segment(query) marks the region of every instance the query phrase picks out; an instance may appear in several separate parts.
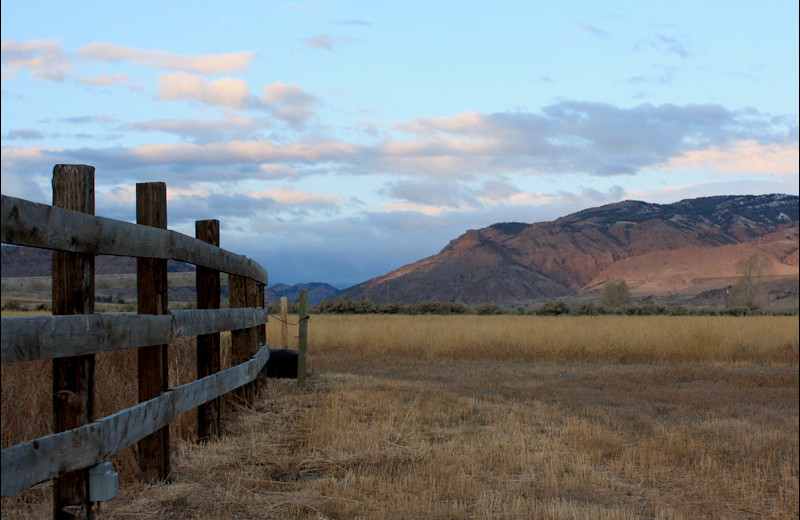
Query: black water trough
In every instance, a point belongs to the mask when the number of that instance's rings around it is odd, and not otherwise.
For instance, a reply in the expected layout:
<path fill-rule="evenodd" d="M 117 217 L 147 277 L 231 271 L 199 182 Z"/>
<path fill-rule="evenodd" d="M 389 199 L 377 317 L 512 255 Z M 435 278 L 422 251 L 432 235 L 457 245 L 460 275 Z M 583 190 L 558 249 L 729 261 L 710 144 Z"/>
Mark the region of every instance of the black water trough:
<path fill-rule="evenodd" d="M 297 378 L 298 370 L 298 351 L 279 349 L 270 349 L 270 356 L 266 365 L 267 375 L 268 378 Z"/>

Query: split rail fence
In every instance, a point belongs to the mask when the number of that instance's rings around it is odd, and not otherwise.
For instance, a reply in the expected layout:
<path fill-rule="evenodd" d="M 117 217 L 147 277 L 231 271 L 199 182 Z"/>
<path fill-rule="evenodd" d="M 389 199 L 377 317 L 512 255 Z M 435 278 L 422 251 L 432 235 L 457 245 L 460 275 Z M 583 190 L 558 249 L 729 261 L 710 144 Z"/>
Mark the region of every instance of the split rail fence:
<path fill-rule="evenodd" d="M 56 165 L 53 174 L 53 206 L 2 195 L 2 243 L 53 250 L 52 302 L 53 316 L 2 317 L 2 364 L 52 359 L 54 424 L 56 433 L 2 449 L 2 498 L 54 478 L 54 518 L 89 518 L 92 507 L 89 494 L 89 468 L 137 442 L 141 477 L 148 482 L 167 478 L 169 471 L 169 424 L 183 413 L 198 407 L 198 435 L 201 439 L 219 436 L 220 397 L 235 390 L 238 397 L 251 402 L 271 352 L 265 340 L 268 311 L 264 306 L 264 288 L 269 280 L 265 269 L 252 260 L 219 248 L 219 220 L 196 221 L 196 239 L 166 228 L 166 185 L 162 183 L 137 183 L 137 224 L 94 216 L 94 167 L 82 165 Z M 99 419 L 94 418 L 94 356 L 102 351 L 138 348 L 139 404 Z M 137 256 L 137 314 L 94 314 L 94 259 L 95 255 Z M 169 311 L 167 305 L 167 261 L 171 259 L 196 264 L 197 310 Z M 173 388 L 169 388 L 167 351 L 170 340 L 197 335 L 198 380 Z M 233 367 L 220 371 L 220 335 L 224 331 L 231 331 Z M 220 310 L 220 272 L 229 274 L 230 308 Z"/>

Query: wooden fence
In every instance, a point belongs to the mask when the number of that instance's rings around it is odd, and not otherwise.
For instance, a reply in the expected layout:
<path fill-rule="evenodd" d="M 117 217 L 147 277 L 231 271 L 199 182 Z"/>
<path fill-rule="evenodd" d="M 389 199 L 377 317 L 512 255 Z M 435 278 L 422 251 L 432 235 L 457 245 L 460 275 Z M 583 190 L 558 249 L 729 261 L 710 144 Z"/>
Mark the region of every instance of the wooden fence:
<path fill-rule="evenodd" d="M 137 224 L 94 216 L 94 167 L 82 165 L 56 165 L 53 174 L 53 206 L 2 195 L 2 243 L 53 249 L 52 316 L 2 318 L 2 364 L 53 359 L 53 397 L 55 433 L 2 449 L 2 497 L 7 497 L 49 479 L 54 479 L 54 518 L 87 518 L 92 514 L 88 491 L 88 469 L 138 441 L 141 477 L 147 482 L 166 478 L 169 472 L 168 424 L 183 413 L 198 407 L 198 431 L 201 439 L 219 435 L 219 397 L 235 390 L 241 398 L 251 401 L 269 354 L 265 326 L 268 314 L 264 304 L 264 288 L 268 281 L 267 271 L 252 260 L 219 248 L 219 221 L 211 220 L 196 221 L 196 239 L 166 229 L 166 187 L 164 183 L 137 183 Z M 106 350 L 138 348 L 139 404 L 99 419 L 94 418 L 94 355 Z M 94 255 L 137 256 L 137 314 L 94 314 Z M 171 258 L 196 265 L 197 310 L 168 311 L 166 262 Z M 168 385 L 167 345 L 173 339 L 197 335 L 198 380 L 173 388 Z M 233 367 L 220 371 L 220 334 L 231 330 Z M 220 309 L 220 272 L 229 274 L 231 309 Z"/>

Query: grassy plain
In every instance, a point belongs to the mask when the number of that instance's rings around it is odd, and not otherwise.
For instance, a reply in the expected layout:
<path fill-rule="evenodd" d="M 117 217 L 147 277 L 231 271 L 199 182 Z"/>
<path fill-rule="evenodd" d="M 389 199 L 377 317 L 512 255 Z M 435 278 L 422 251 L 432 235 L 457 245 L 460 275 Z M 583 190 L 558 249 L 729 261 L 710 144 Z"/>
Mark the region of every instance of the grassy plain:
<path fill-rule="evenodd" d="M 133 453 L 122 454 L 114 461 L 124 476 L 121 497 L 102 506 L 102 518 L 485 518 L 598 519 L 798 518 L 798 317 L 689 317 L 341 316 L 320 315 L 310 322 L 309 387 L 298 391 L 293 381 L 271 380 L 253 410 L 230 405 L 225 438 L 201 447 L 191 443 L 190 419 L 173 427 L 176 452 L 172 482 L 150 487 L 135 483 Z M 46 365 L 27 364 L 3 366 L 3 447 L 47 430 L 47 410 L 27 411 L 47 396 Z M 3 518 L 49 517 L 47 484 L 3 501 Z M 191 379 L 193 342 L 185 340 L 173 349 L 172 381 Z M 98 377 L 121 380 L 136 357 L 120 352 L 120 359 L 98 359 Z M 267 327 L 272 345 L 278 346 L 281 329 L 274 319 Z M 134 394 L 119 384 L 100 383 L 108 394 Z"/>

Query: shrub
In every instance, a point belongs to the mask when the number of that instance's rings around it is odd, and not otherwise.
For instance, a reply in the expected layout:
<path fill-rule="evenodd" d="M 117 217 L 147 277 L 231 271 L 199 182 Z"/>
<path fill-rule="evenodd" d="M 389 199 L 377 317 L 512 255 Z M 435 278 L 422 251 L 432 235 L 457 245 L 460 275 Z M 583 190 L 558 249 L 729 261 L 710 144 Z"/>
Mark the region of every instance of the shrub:
<path fill-rule="evenodd" d="M 3 310 L 15 311 L 19 311 L 24 310 L 23 307 L 18 301 L 14 300 L 10 300 L 1 306 Z"/>
<path fill-rule="evenodd" d="M 491 315 L 502 314 L 502 310 L 498 305 L 494 304 L 488 304 L 484 303 L 478 305 L 473 308 L 474 312 L 479 315 Z"/>
<path fill-rule="evenodd" d="M 564 314 L 568 314 L 570 310 L 568 305 L 560 300 L 555 302 L 547 302 L 537 309 L 536 314 L 542 316 L 555 316 Z"/>

